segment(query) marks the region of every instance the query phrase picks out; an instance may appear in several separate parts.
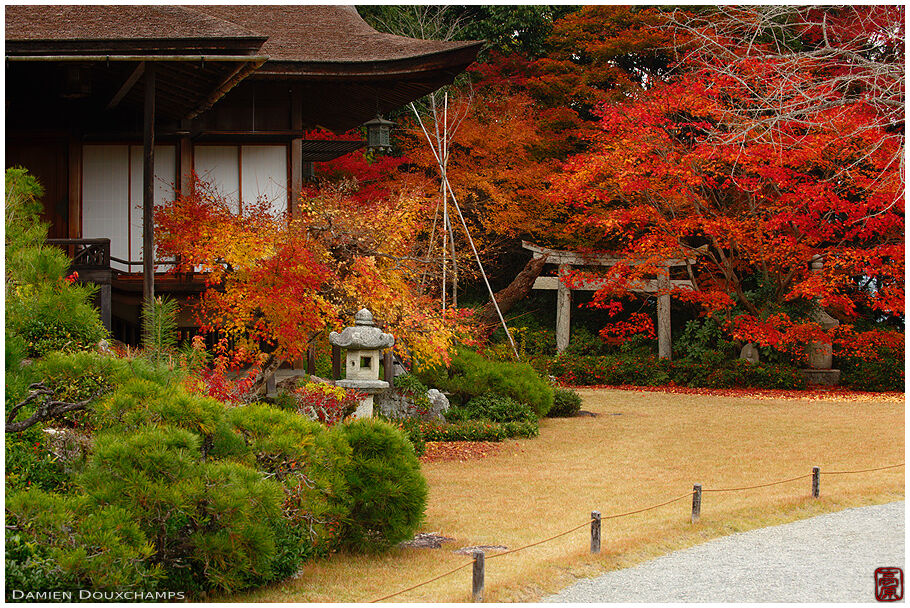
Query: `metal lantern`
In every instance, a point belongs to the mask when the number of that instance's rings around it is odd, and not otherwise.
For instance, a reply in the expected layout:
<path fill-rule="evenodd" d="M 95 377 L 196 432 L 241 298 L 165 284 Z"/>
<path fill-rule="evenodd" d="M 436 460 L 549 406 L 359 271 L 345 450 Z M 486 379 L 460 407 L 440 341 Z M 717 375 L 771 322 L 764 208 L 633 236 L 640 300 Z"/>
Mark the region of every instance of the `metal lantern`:
<path fill-rule="evenodd" d="M 372 150 L 380 152 L 391 150 L 390 137 L 390 132 L 395 123 L 384 119 L 378 115 L 375 118 L 363 124 L 367 129 L 367 136 L 368 140 L 367 147 Z"/>

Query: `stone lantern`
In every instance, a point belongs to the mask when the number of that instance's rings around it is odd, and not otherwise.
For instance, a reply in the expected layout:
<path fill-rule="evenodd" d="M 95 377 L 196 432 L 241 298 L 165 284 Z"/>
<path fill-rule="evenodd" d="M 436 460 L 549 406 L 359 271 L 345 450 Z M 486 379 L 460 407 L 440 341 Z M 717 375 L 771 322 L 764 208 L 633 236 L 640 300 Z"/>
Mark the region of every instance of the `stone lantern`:
<path fill-rule="evenodd" d="M 394 336 L 384 333 L 374 324 L 372 315 L 365 307 L 355 314 L 355 326 L 346 328 L 341 332 L 331 332 L 329 338 L 330 344 L 346 350 L 345 364 L 346 378 L 334 381 L 337 386 L 353 389 L 366 394 L 353 415 L 358 418 L 371 417 L 373 409 L 373 395 L 389 388 L 389 383 L 379 379 L 379 361 L 382 350 L 394 346 Z"/>

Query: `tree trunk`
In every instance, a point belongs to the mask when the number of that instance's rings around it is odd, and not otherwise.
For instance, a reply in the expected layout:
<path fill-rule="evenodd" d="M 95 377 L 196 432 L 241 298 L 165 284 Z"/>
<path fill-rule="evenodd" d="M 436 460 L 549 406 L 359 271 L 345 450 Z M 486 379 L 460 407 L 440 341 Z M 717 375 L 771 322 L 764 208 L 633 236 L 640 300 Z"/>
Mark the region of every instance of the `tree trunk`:
<path fill-rule="evenodd" d="M 273 376 L 284 360 L 270 354 L 265 362 L 262 366 L 260 371 L 255 377 L 250 390 L 251 393 L 258 396 L 264 396 L 267 391 L 267 382 L 270 377 Z"/>
<path fill-rule="evenodd" d="M 504 314 L 519 301 L 527 296 L 531 290 L 536 279 L 541 273 L 546 262 L 546 256 L 537 259 L 532 258 L 510 284 L 510 285 L 495 294 L 495 299 L 499 306 L 500 311 Z M 490 301 L 477 311 L 474 317 L 478 325 L 486 328 L 490 332 L 500 325 L 500 320 L 493 302 Z"/>

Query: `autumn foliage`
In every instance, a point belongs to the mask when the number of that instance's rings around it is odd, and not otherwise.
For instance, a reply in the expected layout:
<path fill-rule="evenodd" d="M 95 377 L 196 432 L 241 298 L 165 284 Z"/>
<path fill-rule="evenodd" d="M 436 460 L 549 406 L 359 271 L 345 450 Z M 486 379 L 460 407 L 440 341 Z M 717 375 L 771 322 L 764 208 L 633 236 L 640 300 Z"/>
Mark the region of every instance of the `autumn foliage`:
<path fill-rule="evenodd" d="M 874 356 L 876 346 L 901 346 L 902 334 L 854 329 L 854 323 L 872 318 L 902 318 L 904 312 L 903 181 L 900 167 L 893 160 L 902 156 L 902 142 L 882 128 L 876 108 L 860 99 L 835 105 L 820 103 L 814 111 L 773 117 L 744 113 L 759 92 L 782 90 L 792 86 L 810 91 L 809 83 L 783 82 L 781 78 L 810 79 L 815 90 L 825 85 L 818 73 L 824 66 L 806 63 L 813 69 L 786 71 L 757 59 L 728 66 L 726 71 L 692 69 L 623 101 L 600 105 L 598 130 L 588 138 L 589 150 L 571 158 L 553 182 L 550 202 L 573 210 L 565 232 L 575 235 L 577 247 L 609 251 L 625 261 L 605 273 L 610 285 L 595 295 L 595 302 L 605 306 L 627 293 L 634 282 L 653 277 L 665 259 L 691 260 L 678 278 L 691 279 L 696 289 L 676 288 L 672 295 L 722 319 L 734 339 L 757 342 L 799 356 L 808 340 L 832 342 L 854 355 Z M 810 313 L 816 303 L 842 322 L 839 328 L 825 331 Z M 813 259 L 822 263 L 821 270 L 811 271 Z"/>
<path fill-rule="evenodd" d="M 422 220 L 422 199 L 406 189 L 381 196 L 374 191 L 366 196 L 355 175 L 347 175 L 301 193 L 294 216 L 273 216 L 266 201 L 245 203 L 240 212 L 234 212 L 220 193 L 203 183 L 156 212 L 160 250 L 180 257 L 176 272 L 201 272 L 207 286 L 195 310 L 202 331 L 217 331 L 232 340 L 236 350 L 245 353 L 251 362 L 267 354 L 280 359 L 302 357 L 309 343 L 322 333 L 351 324 L 355 312 L 363 306 L 372 310 L 377 321 L 396 337 L 396 350 L 405 357 L 416 356 L 435 363 L 446 359 L 455 334 L 454 313 L 442 313 L 419 290 L 420 261 L 411 250 Z"/>

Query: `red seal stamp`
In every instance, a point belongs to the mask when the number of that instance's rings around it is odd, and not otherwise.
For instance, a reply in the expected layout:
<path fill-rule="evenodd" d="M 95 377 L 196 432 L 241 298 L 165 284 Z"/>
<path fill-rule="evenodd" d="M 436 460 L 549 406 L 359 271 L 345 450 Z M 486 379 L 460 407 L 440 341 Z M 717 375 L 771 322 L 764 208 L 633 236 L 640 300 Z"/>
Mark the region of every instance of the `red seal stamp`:
<path fill-rule="evenodd" d="M 875 597 L 877 601 L 884 602 L 902 601 L 904 595 L 903 580 L 903 572 L 901 568 L 893 567 L 876 568 L 874 575 L 875 579 Z"/>

